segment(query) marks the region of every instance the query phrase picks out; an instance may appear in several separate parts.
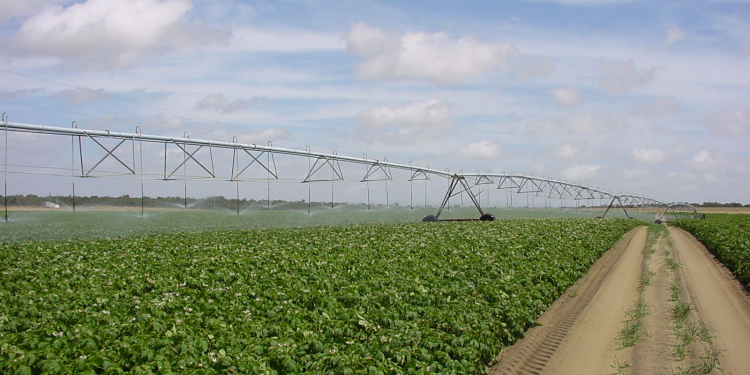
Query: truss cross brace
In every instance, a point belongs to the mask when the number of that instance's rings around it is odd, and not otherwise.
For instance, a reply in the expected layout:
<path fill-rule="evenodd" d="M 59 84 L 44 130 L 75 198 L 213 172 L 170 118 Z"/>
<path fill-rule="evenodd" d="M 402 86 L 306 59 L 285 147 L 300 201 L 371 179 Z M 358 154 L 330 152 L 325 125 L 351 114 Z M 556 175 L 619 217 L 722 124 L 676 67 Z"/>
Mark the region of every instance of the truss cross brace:
<path fill-rule="evenodd" d="M 466 191 L 475 206 L 479 210 L 480 215 L 484 215 L 483 211 L 481 207 L 464 176 L 457 175 L 453 175 L 451 182 L 444 198 L 439 209 L 435 219 L 438 219 L 443 210 L 447 204 L 450 198 L 456 195 L 460 194 L 464 191 Z M 455 189 L 461 184 L 462 190 L 454 193 Z"/>
<path fill-rule="evenodd" d="M 481 175 L 476 178 L 475 185 L 481 185 L 490 184 L 494 184 L 494 181 L 489 176 L 485 175 Z"/>
<path fill-rule="evenodd" d="M 370 165 L 366 174 L 360 182 L 375 181 L 392 180 L 392 175 L 389 168 L 385 167 L 379 162 L 374 162 L 376 163 Z M 383 178 L 375 178 L 377 179 L 370 178 L 378 171 L 382 171 L 384 176 Z"/>
<path fill-rule="evenodd" d="M 517 193 L 519 194 L 524 193 L 528 193 L 539 194 L 537 193 L 543 192 L 543 190 L 535 181 L 528 179 L 524 179 L 522 183 L 518 185 Z M 533 187 L 528 187 L 526 186 L 530 181 L 532 186 Z M 528 190 L 523 190 L 526 189 Z"/>
<path fill-rule="evenodd" d="M 136 173 L 134 167 L 132 168 L 115 155 L 114 156 L 114 152 L 128 139 L 122 139 L 118 144 L 114 146 L 111 150 L 102 144 L 89 134 L 86 134 L 87 136 L 103 149 L 106 151 L 106 154 L 89 170 L 82 175 L 82 177 L 87 177 L 103 162 L 110 156 L 116 160 L 128 170 L 131 174 L 135 175 Z M 82 158 L 82 151 L 79 146 L 79 150 Z"/>
<path fill-rule="evenodd" d="M 631 218 L 628 213 L 626 209 L 619 196 L 613 196 L 612 200 L 604 214 L 603 213 L 602 218 L 606 217 L 606 215 L 614 205 L 615 201 L 618 201 L 626 216 L 626 217 Z"/>
<path fill-rule="evenodd" d="M 164 180 L 167 180 L 173 175 L 190 159 L 194 161 L 213 178 L 215 178 L 215 173 L 204 166 L 201 162 L 197 160 L 194 156 L 197 152 L 203 148 L 203 145 L 198 146 L 192 153 L 187 151 L 186 147 L 184 147 L 177 142 L 172 139 L 172 143 L 182 150 L 185 156 L 188 156 L 168 175 L 164 175 Z M 211 153 L 212 170 L 213 168 L 213 158 Z M 166 168 L 166 160 L 167 156 L 165 152 L 165 170 Z M 165 145 L 166 148 L 166 142 Z"/>
<path fill-rule="evenodd" d="M 331 181 L 338 180 L 344 180 L 344 179 L 338 159 L 330 158 L 326 156 L 321 156 L 316 159 L 315 163 L 311 166 L 308 174 L 302 182 L 302 183 L 317 182 Z M 312 177 L 317 172 L 326 165 L 330 166 L 333 172 L 334 176 L 330 179 L 319 179 L 313 180 Z"/>
<path fill-rule="evenodd" d="M 680 220 L 679 219 L 679 217 L 677 216 L 675 208 L 671 206 L 669 206 L 661 216 L 660 220 L 664 221 L 667 214 L 671 211 L 674 216 L 676 221 Z"/>
<path fill-rule="evenodd" d="M 270 157 L 271 164 L 265 165 L 262 161 L 258 160 L 267 152 L 265 151 L 261 152 L 257 157 L 254 155 L 247 149 L 243 147 L 238 148 L 242 150 L 249 155 L 252 159 L 242 170 L 239 170 L 239 165 L 237 165 L 238 169 L 237 173 L 232 175 L 230 181 L 238 181 L 240 175 L 252 165 L 257 162 L 260 166 L 266 170 L 274 179 L 278 179 L 278 174 L 273 153 L 269 153 Z"/>
<path fill-rule="evenodd" d="M 429 176 L 425 171 L 421 169 L 416 169 L 418 170 L 414 170 L 409 180 L 409 181 L 422 180 L 430 180 Z"/>

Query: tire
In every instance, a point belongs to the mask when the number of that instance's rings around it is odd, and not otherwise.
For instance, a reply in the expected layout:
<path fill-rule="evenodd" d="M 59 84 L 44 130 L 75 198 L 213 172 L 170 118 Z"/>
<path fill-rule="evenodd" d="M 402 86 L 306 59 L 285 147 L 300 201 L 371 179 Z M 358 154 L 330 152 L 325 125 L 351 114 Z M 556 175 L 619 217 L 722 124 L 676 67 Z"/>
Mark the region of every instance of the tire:
<path fill-rule="evenodd" d="M 495 219 L 494 215 L 488 214 L 484 214 L 480 217 L 480 221 L 494 221 Z"/>

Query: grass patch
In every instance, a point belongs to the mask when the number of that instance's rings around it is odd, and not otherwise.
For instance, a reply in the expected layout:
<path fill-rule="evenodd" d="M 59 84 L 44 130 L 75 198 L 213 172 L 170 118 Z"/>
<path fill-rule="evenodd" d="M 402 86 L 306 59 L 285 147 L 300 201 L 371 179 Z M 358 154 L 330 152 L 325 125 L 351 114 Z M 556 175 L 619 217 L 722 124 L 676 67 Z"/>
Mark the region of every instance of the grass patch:
<path fill-rule="evenodd" d="M 652 285 L 653 279 L 654 275 L 655 277 L 655 272 L 652 271 L 647 269 L 643 273 L 640 280 L 640 284 L 641 288 L 643 288 Z"/>
<path fill-rule="evenodd" d="M 681 290 L 679 285 L 676 281 L 670 285 L 670 300 L 673 301 L 679 301 L 681 298 Z"/>
<path fill-rule="evenodd" d="M 676 375 L 703 375 L 712 373 L 715 370 L 722 370 L 718 366 L 719 357 L 721 356 L 721 351 L 713 348 L 706 348 L 695 364 L 685 367 L 680 366 L 673 374 Z"/>
<path fill-rule="evenodd" d="M 669 269 L 674 270 L 675 270 L 681 266 L 681 264 L 675 260 L 675 259 L 670 256 L 669 255 L 666 259 L 666 262 Z"/>
<path fill-rule="evenodd" d="M 647 245 L 643 250 L 643 254 L 647 256 L 650 260 L 650 256 L 656 252 L 656 248 L 655 247 L 661 237 L 668 235 L 667 227 L 663 225 L 657 224 L 652 224 L 648 226 Z"/>
<path fill-rule="evenodd" d="M 634 346 L 640 338 L 642 334 L 647 336 L 647 332 L 643 329 L 643 319 L 648 313 L 648 305 L 643 300 L 639 300 L 635 305 L 628 310 L 626 314 L 627 318 L 618 338 L 621 348 L 625 348 Z"/>
<path fill-rule="evenodd" d="M 694 368 L 696 369 L 696 374 L 708 374 L 712 372 L 716 369 L 718 369 L 718 363 L 721 352 L 720 350 L 711 348 L 707 348 L 701 356 L 700 355 L 699 361 Z"/>
<path fill-rule="evenodd" d="M 705 342 L 712 342 L 712 340 L 713 336 L 711 335 L 710 330 L 707 325 L 703 322 L 701 321 L 699 324 L 700 326 L 697 333 L 698 338 Z"/>
<path fill-rule="evenodd" d="M 622 363 L 620 362 L 618 358 L 615 359 L 615 364 L 610 366 L 611 367 L 616 371 L 616 374 L 625 374 L 625 370 L 626 370 L 631 367 L 632 367 L 632 364 L 626 361 Z"/>
<path fill-rule="evenodd" d="M 688 353 L 686 345 L 683 343 L 680 343 L 676 344 L 672 352 L 673 356 L 679 361 L 683 361 L 686 357 Z"/>
<path fill-rule="evenodd" d="M 688 303 L 682 301 L 678 301 L 671 307 L 671 315 L 677 327 L 682 327 L 686 319 L 689 317 L 692 310 L 692 306 Z"/>

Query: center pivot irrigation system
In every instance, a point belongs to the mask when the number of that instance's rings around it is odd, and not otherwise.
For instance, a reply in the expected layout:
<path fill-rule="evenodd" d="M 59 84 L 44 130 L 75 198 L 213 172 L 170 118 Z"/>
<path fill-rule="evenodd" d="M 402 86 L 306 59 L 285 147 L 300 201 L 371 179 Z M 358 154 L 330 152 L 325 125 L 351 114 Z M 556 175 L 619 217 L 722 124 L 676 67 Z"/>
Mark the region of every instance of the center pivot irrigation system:
<path fill-rule="evenodd" d="M 73 197 L 75 201 L 75 178 L 102 177 L 100 166 L 106 161 L 113 163 L 123 170 L 116 174 L 137 176 L 141 178 L 141 188 L 143 194 L 143 143 L 164 145 L 163 173 L 156 175 L 150 174 L 146 177 L 162 180 L 188 180 L 188 175 L 177 173 L 189 163 L 195 163 L 204 175 L 197 178 L 231 181 L 241 181 L 246 170 L 256 164 L 266 171 L 269 179 L 280 179 L 275 160 L 276 154 L 308 158 L 308 171 L 301 183 L 345 181 L 340 163 L 364 164 L 368 170 L 360 182 L 393 180 L 391 169 L 407 171 L 411 174 L 408 181 L 427 180 L 436 177 L 448 179 L 450 183 L 436 215 L 426 215 L 422 221 L 441 221 L 440 216 L 452 197 L 466 193 L 480 214 L 479 219 L 458 219 L 490 221 L 495 219 L 493 215 L 484 212 L 479 199 L 482 193 L 493 186 L 510 192 L 558 199 L 589 200 L 606 200 L 610 203 L 601 217 L 605 217 L 614 208 L 620 207 L 629 218 L 627 208 L 636 208 L 664 210 L 659 220 L 664 220 L 669 213 L 686 212 L 696 213 L 696 209 L 691 205 L 680 203 L 669 203 L 639 195 L 614 193 L 580 184 L 540 177 L 501 173 L 454 173 L 429 168 L 391 162 L 338 155 L 335 151 L 331 154 L 301 150 L 273 147 L 269 142 L 268 146 L 238 143 L 236 137 L 230 142 L 190 139 L 187 133 L 181 138 L 142 134 L 139 127 L 132 133 L 79 129 L 74 121 L 70 128 L 25 124 L 8 122 L 7 115 L 3 113 L 1 126 L 5 133 L 5 156 L 4 160 L 5 190 L 5 218 L 7 222 L 7 175 L 9 167 L 29 167 L 8 163 L 8 133 L 13 132 L 71 137 L 71 167 L 64 173 L 55 175 L 73 177 Z M 232 151 L 231 176 L 221 176 L 216 173 L 213 149 L 228 149 Z M 85 162 L 83 142 L 92 142 L 104 151 L 104 155 L 94 163 Z M 179 150 L 183 162 L 168 167 L 168 147 Z M 209 154 L 201 159 L 196 156 L 202 149 Z M 136 153 L 140 153 L 140 167 L 136 166 Z M 322 175 L 321 170 L 331 171 L 330 177 Z M 102 140 L 113 140 L 111 145 L 105 145 Z M 130 147 L 121 147 L 128 142 Z"/>

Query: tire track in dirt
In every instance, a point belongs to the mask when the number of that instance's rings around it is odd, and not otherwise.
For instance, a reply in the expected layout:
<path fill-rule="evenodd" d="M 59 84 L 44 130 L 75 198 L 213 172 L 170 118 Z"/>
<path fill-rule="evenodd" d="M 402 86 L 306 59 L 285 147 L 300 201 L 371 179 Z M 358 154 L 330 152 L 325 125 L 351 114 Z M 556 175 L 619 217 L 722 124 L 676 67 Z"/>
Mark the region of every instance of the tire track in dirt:
<path fill-rule="evenodd" d="M 611 315 L 616 319 L 615 330 L 619 329 L 622 311 L 628 307 L 636 297 L 634 291 L 641 265 L 640 255 L 646 241 L 646 228 L 642 227 L 633 230 L 624 236 L 613 249 L 604 254 L 592 267 L 589 273 L 573 286 L 544 313 L 537 321 L 540 325 L 531 329 L 526 333 L 526 337 L 500 354 L 498 364 L 488 370 L 488 374 L 494 375 L 503 374 L 542 374 L 550 370 L 549 364 L 554 358 L 570 356 L 569 352 L 560 356 L 561 349 L 568 351 L 566 343 L 570 341 L 571 331 L 578 325 L 593 322 L 593 315 L 600 315 L 601 311 L 587 311 L 595 299 L 608 299 L 613 295 L 631 294 L 617 304 L 608 307 L 619 311 Z M 597 342 L 582 350 L 589 351 L 601 345 Z M 631 293 L 620 293 L 620 288 L 627 288 Z M 622 286 L 624 278 L 632 287 Z M 605 339 L 607 349 L 614 344 Z M 592 335 L 586 335 L 590 338 L 596 338 Z"/>
<path fill-rule="evenodd" d="M 681 229 L 670 227 L 669 232 L 674 241 L 674 246 L 682 266 L 678 270 L 684 290 L 695 309 L 695 315 L 711 329 L 713 346 L 720 350 L 719 365 L 724 374 L 739 375 L 750 374 L 750 297 L 733 275 L 710 254 L 701 243 L 689 234 Z"/>
<path fill-rule="evenodd" d="M 668 228 L 669 238 L 661 238 L 653 252 L 646 248 L 647 228 L 641 227 L 632 231 L 593 266 L 589 274 L 572 287 L 537 320 L 542 326 L 530 329 L 524 339 L 501 353 L 495 366 L 487 374 L 578 374 L 701 374 L 705 373 L 739 375 L 750 374 L 750 296 L 728 270 L 724 267 L 694 238 L 680 229 Z M 688 303 L 693 310 L 686 323 L 708 328 L 712 338 L 706 342 L 695 340 L 681 359 L 675 353 L 678 346 L 677 326 L 672 310 L 679 303 Z M 634 347 L 622 349 L 618 342 L 627 312 L 637 301 L 645 302 L 648 312 L 642 319 L 642 330 Z M 718 366 L 702 371 L 700 366 L 704 350 L 720 350 Z"/>

